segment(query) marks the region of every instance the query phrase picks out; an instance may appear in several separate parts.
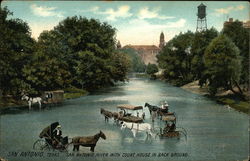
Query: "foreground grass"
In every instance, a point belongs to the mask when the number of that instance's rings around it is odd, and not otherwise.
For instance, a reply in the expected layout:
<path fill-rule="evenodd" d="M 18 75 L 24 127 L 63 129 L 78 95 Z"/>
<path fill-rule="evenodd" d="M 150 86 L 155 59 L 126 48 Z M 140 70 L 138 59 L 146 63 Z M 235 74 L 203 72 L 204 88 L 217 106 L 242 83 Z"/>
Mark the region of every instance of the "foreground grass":
<path fill-rule="evenodd" d="M 249 101 L 244 101 L 241 99 L 237 97 L 239 96 L 232 95 L 228 95 L 226 96 L 220 96 L 215 98 L 217 102 L 223 104 L 228 105 L 233 108 L 239 111 L 249 114 L 250 106 L 250 105 Z"/>

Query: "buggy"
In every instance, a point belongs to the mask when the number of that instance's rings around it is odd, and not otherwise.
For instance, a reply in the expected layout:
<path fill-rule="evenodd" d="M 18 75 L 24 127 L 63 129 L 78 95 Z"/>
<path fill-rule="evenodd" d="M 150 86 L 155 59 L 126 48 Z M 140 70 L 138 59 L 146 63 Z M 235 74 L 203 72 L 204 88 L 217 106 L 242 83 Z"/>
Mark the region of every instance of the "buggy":
<path fill-rule="evenodd" d="M 34 142 L 33 147 L 34 150 L 58 150 L 63 151 L 61 150 L 66 150 L 66 149 L 68 145 L 68 138 L 67 136 L 63 138 L 59 139 L 54 136 L 53 137 L 53 132 L 55 129 L 59 124 L 58 122 L 55 122 L 53 123 L 47 127 L 43 129 L 39 136 L 40 138 Z"/>

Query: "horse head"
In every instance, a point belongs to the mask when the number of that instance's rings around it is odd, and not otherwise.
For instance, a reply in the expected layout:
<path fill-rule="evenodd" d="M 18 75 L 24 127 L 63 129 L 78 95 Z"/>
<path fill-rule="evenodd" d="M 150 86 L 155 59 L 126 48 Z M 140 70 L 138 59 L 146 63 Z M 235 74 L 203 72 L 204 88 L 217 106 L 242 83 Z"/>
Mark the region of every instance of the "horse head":
<path fill-rule="evenodd" d="M 146 102 L 144 106 L 145 107 L 147 107 L 149 104 Z"/>
<path fill-rule="evenodd" d="M 99 134 L 99 135 L 102 139 L 106 140 L 106 136 L 101 130 Z"/>
<path fill-rule="evenodd" d="M 26 95 L 23 95 L 21 98 L 21 100 L 28 100 L 30 98 Z"/>

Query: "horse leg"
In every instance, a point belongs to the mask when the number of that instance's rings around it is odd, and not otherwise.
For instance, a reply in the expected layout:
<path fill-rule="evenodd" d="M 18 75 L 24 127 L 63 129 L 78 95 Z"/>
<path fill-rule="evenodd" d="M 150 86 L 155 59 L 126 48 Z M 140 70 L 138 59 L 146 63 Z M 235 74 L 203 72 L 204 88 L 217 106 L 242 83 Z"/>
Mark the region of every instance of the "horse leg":
<path fill-rule="evenodd" d="M 134 130 L 132 130 L 133 136 L 136 137 L 136 131 Z"/>
<path fill-rule="evenodd" d="M 79 149 L 80 145 L 76 145 L 77 151 L 79 151 Z"/>
<path fill-rule="evenodd" d="M 90 151 L 94 152 L 94 150 L 95 146 L 91 146 L 91 147 Z"/>
<path fill-rule="evenodd" d="M 31 110 L 31 101 L 28 102 L 29 106 L 29 110 Z"/>
<path fill-rule="evenodd" d="M 77 150 L 76 149 L 76 145 L 73 145 L 73 151 Z"/>
<path fill-rule="evenodd" d="M 39 102 L 39 110 L 41 110 L 41 102 L 39 100 L 38 104 Z"/>

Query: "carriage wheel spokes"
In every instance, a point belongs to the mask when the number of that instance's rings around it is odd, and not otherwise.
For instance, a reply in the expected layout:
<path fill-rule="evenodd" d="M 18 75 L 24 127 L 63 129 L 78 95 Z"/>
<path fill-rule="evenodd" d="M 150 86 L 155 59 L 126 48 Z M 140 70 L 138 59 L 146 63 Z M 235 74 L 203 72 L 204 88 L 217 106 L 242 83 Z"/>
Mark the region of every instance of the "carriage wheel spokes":
<path fill-rule="evenodd" d="M 49 150 L 50 148 L 48 144 L 47 144 L 45 140 L 40 139 L 36 141 L 33 145 L 33 149 L 36 150 Z"/>

